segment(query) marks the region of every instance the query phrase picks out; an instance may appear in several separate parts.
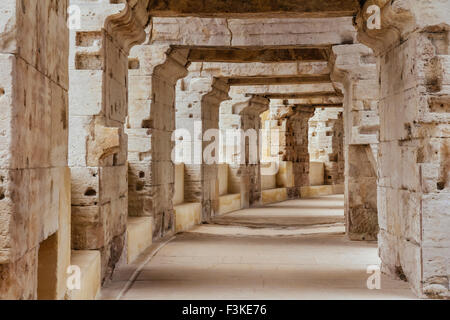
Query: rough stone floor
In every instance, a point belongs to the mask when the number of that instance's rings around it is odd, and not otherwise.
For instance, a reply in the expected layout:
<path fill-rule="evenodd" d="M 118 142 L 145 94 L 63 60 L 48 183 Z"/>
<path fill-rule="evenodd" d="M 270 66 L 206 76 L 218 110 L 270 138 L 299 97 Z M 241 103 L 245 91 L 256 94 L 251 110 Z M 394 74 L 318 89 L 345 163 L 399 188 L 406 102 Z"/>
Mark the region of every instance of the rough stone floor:
<path fill-rule="evenodd" d="M 311 200 L 295 200 L 271 205 L 261 208 L 242 210 L 216 219 L 215 224 L 199 226 L 189 232 L 181 234 L 160 249 L 148 263 L 144 263 L 134 282 L 130 282 L 127 290 L 122 289 L 122 299 L 304 299 L 410 299 L 415 297 L 405 282 L 394 280 L 382 275 L 381 290 L 368 290 L 366 284 L 368 277 L 367 266 L 379 264 L 376 243 L 348 241 L 344 235 L 343 216 L 343 196 L 327 196 Z M 125 272 L 119 282 L 112 283 L 105 291 L 102 298 L 114 298 L 111 293 L 121 291 L 112 289 L 126 283 Z"/>

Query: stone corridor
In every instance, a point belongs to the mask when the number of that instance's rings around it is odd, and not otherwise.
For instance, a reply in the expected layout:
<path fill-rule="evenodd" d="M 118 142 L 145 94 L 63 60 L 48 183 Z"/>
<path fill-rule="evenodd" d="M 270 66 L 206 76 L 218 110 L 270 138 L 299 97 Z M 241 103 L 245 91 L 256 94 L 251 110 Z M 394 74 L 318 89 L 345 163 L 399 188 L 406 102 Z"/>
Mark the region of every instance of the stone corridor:
<path fill-rule="evenodd" d="M 381 290 L 369 290 L 366 283 L 369 276 L 366 271 L 368 266 L 379 264 L 376 245 L 372 242 L 352 242 L 345 238 L 343 196 L 338 195 L 299 200 L 292 200 L 257 208 L 237 211 L 214 220 L 212 224 L 198 226 L 188 232 L 180 234 L 161 248 L 140 270 L 130 287 L 122 292 L 117 289 L 124 282 L 118 281 L 125 279 L 120 277 L 108 287 L 103 289 L 102 298 L 107 299 L 159 300 L 212 299 L 226 300 L 323 299 L 416 299 L 405 282 L 382 276 L 381 283 Z M 118 272 L 125 277 L 126 270 Z"/>
<path fill-rule="evenodd" d="M 0 300 L 94 300 L 100 297 L 149 298 L 203 297 L 216 278 L 216 298 L 234 297 L 325 298 L 393 298 L 450 299 L 450 0 L 27 0 L 2 0 L 0 6 Z M 364 290 L 367 264 L 378 265 L 387 288 L 380 291 Z"/>

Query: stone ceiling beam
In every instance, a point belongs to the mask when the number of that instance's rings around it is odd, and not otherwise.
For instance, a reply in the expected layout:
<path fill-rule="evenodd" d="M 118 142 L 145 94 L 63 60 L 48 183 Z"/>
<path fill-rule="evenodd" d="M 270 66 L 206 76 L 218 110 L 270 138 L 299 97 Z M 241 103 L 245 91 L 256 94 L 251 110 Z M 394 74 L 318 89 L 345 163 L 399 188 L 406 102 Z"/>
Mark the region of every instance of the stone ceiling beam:
<path fill-rule="evenodd" d="M 149 3 L 148 9 L 150 16 L 160 16 L 173 17 L 186 16 L 209 17 L 272 17 L 276 15 L 284 17 L 289 16 L 314 17 L 330 17 L 353 16 L 359 11 L 360 5 L 358 0 L 330 0 L 326 1 L 310 0 L 295 1 L 289 0 L 280 0 L 276 1 L 268 0 L 211 0 L 207 1 L 189 0 L 154 0 Z"/>
<path fill-rule="evenodd" d="M 324 103 L 326 104 L 295 104 L 294 107 L 298 107 L 313 108 L 342 108 L 343 106 L 343 104 L 328 104 Z"/>
<path fill-rule="evenodd" d="M 330 74 L 329 61 L 325 62 L 287 62 L 283 63 L 279 62 L 273 63 L 191 63 L 190 69 L 193 68 L 200 70 L 201 74 L 205 73 L 210 74 L 216 77 L 221 77 L 232 78 L 238 75 L 241 77 L 287 77 L 310 76 L 322 76 Z"/>
<path fill-rule="evenodd" d="M 260 49 L 226 48 L 194 48 L 190 50 L 189 61 L 194 62 L 221 62 L 228 63 L 257 62 L 290 62 L 294 61 L 309 62 L 319 62 L 328 61 L 329 57 L 330 47 L 326 48 L 302 48 L 280 49 Z"/>
<path fill-rule="evenodd" d="M 312 97 L 314 98 L 293 99 L 287 99 L 289 105 L 298 105 L 307 104 L 311 105 L 311 104 L 315 105 L 319 105 L 319 104 L 323 105 L 336 104 L 343 104 L 343 97 Z"/>
<path fill-rule="evenodd" d="M 330 76 L 328 75 L 321 75 L 319 76 L 307 76 L 285 77 L 239 77 L 226 79 L 227 83 L 232 86 L 251 86 L 255 85 L 276 84 L 306 84 L 327 83 L 331 83 Z"/>
<path fill-rule="evenodd" d="M 339 93 L 335 92 L 309 92 L 305 93 L 265 93 L 260 95 L 262 96 L 269 99 L 280 99 L 284 100 L 295 99 L 319 99 L 325 97 L 341 97 L 343 96 Z"/>
<path fill-rule="evenodd" d="M 340 44 L 356 43 L 356 30 L 354 26 L 352 17 L 328 18 L 318 18 L 314 19 L 304 18 L 284 18 L 260 19 L 253 16 L 252 19 L 201 18 L 195 17 L 161 18 L 153 18 L 147 30 L 148 38 L 148 44 L 165 44 L 195 47 L 204 46 L 209 47 L 213 46 L 251 48 L 280 48 L 330 46 Z"/>
<path fill-rule="evenodd" d="M 313 93 L 320 96 L 324 94 L 336 95 L 336 91 L 332 84 L 328 83 L 316 83 L 314 84 L 281 84 L 265 85 L 243 86 L 232 86 L 230 89 L 231 94 L 254 94 L 259 95 L 276 94 L 291 95 L 303 97 L 303 95 L 307 95 Z"/>

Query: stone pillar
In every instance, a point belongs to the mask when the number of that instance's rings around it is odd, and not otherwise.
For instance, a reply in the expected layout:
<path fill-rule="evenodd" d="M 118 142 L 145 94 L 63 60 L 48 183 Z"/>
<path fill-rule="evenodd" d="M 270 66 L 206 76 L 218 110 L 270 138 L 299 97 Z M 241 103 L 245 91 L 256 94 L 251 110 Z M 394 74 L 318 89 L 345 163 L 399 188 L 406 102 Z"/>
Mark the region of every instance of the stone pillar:
<path fill-rule="evenodd" d="M 269 111 L 263 114 L 262 119 L 262 126 L 265 131 L 265 134 L 269 134 L 269 131 L 271 131 L 270 135 L 267 139 L 267 143 L 266 150 L 261 151 L 263 160 L 268 157 L 278 158 L 279 162 L 285 160 L 286 152 L 287 118 L 294 113 L 291 106 L 287 104 L 284 100 L 272 99 L 270 103 Z"/>
<path fill-rule="evenodd" d="M 249 96 L 238 94 L 232 96 L 232 100 L 222 103 L 220 113 L 220 128 L 222 136 L 221 143 L 221 149 L 224 153 L 223 160 L 227 160 L 226 158 L 227 152 L 232 152 L 231 163 L 229 163 L 230 173 L 235 183 L 233 184 L 237 190 L 241 195 L 242 208 L 247 208 L 261 203 L 261 178 L 260 155 L 260 146 L 261 114 L 269 109 L 269 100 L 258 96 Z M 241 145 L 240 150 L 235 150 L 234 146 L 227 146 L 226 136 L 230 133 L 237 131 L 241 135 Z"/>
<path fill-rule="evenodd" d="M 345 169 L 345 209 L 347 234 L 351 240 L 376 240 L 378 232 L 377 203 L 377 168 L 374 153 L 377 149 L 379 124 L 378 110 L 379 94 L 379 86 L 375 61 L 372 50 L 361 44 L 343 45 L 333 47 L 332 64 L 332 78 L 337 87 L 343 91 L 344 95 L 344 147 Z"/>
<path fill-rule="evenodd" d="M 65 294 L 66 269 L 70 262 L 70 173 L 67 165 L 68 131 L 68 68 L 67 64 L 69 47 L 66 23 L 68 0 L 62 0 L 57 3 L 49 0 L 33 1 L 4 0 L 1 5 L 0 34 L 0 299 L 34 299 L 44 297 L 51 299 L 63 299 Z M 42 287 L 44 279 L 47 291 L 45 296 L 38 294 L 38 282 Z M 38 269 L 48 263 L 45 278 Z"/>
<path fill-rule="evenodd" d="M 129 80 L 130 105 L 126 131 L 129 137 L 128 148 L 128 175 L 129 179 L 128 188 L 129 199 L 128 208 L 130 216 L 146 216 L 153 217 L 154 238 L 159 238 L 173 232 L 174 222 L 173 204 L 174 186 L 174 165 L 171 156 L 174 145 L 172 134 L 175 129 L 175 89 L 177 81 L 187 74 L 187 60 L 188 50 L 174 50 L 165 45 L 145 45 L 136 46 L 131 50 L 129 62 Z"/>
<path fill-rule="evenodd" d="M 338 108 L 334 107 L 330 108 L 322 107 L 324 108 L 317 108 L 313 117 L 309 122 L 309 145 L 310 161 L 324 162 L 324 181 L 326 185 L 338 185 L 344 183 L 344 165 L 345 167 L 343 141 L 344 136 L 343 129 L 343 108 Z"/>
<path fill-rule="evenodd" d="M 272 129 L 278 129 L 280 133 L 279 150 L 279 156 L 281 161 L 285 161 L 292 162 L 294 179 L 294 185 L 288 188 L 288 192 L 289 198 L 294 199 L 299 197 L 299 193 L 300 187 L 309 186 L 309 164 L 310 160 L 308 146 L 309 119 L 314 115 L 314 108 L 297 106 L 291 105 L 286 107 L 285 101 L 273 99 L 270 106 L 271 118 L 270 124 Z"/>
<path fill-rule="evenodd" d="M 293 166 L 294 182 L 294 186 L 288 190 L 289 194 L 289 198 L 298 198 L 299 194 L 298 193 L 301 187 L 308 186 L 310 185 L 309 178 L 309 173 L 310 157 L 308 147 L 309 120 L 314 116 L 314 108 L 296 106 L 293 108 L 294 114 L 287 119 L 286 153 L 285 161 L 292 162 Z"/>
<path fill-rule="evenodd" d="M 383 271 L 407 279 L 417 295 L 435 298 L 450 298 L 449 286 L 450 254 L 450 217 L 449 213 L 450 193 L 450 46 L 450 15 L 450 1 L 395 0 L 387 2 L 381 9 L 381 29 L 368 30 L 367 17 L 361 14 L 357 20 L 360 41 L 372 48 L 377 57 L 380 79 L 380 141 L 378 163 L 378 201 L 380 230 L 379 243 Z M 366 6 L 372 5 L 374 1 L 367 1 Z"/>
<path fill-rule="evenodd" d="M 70 72 L 69 109 L 69 164 L 72 174 L 72 248 L 76 250 L 99 250 L 101 254 L 103 279 L 110 275 L 123 255 L 125 245 L 128 201 L 127 160 L 127 135 L 123 132 L 128 110 L 128 55 L 130 47 L 135 43 L 142 42 L 145 38 L 145 30 L 126 3 L 113 3 L 106 1 L 100 5 L 86 0 L 70 1 L 81 9 L 81 29 L 73 29 L 70 34 L 70 49 L 69 66 Z"/>
<path fill-rule="evenodd" d="M 184 137 L 184 146 L 191 148 L 191 163 L 185 163 L 185 202 L 202 202 L 202 221 L 209 221 L 218 209 L 218 202 L 219 198 L 217 165 L 219 161 L 219 114 L 220 104 L 228 98 L 229 85 L 225 81 L 201 73 L 200 64 L 193 64 L 189 69 L 189 75 L 178 82 L 176 100 L 176 128 L 187 130 L 190 137 Z"/>

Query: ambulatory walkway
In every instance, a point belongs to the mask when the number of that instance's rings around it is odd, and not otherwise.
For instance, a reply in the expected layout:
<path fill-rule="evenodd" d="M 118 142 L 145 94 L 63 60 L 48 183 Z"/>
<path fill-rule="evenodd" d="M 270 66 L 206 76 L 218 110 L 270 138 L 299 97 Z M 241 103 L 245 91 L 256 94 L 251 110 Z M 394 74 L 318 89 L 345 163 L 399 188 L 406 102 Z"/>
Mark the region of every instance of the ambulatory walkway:
<path fill-rule="evenodd" d="M 344 234 L 343 196 L 327 196 L 314 199 L 294 200 L 258 208 L 242 210 L 214 219 L 215 224 L 198 226 L 189 232 L 181 234 L 161 248 L 139 272 L 135 280 L 129 283 L 129 288 L 123 292 L 122 299 L 336 299 L 406 299 L 415 298 L 407 283 L 382 276 L 381 283 L 381 290 L 368 290 L 367 285 L 367 266 L 379 265 L 376 242 L 354 242 L 347 240 Z"/>

